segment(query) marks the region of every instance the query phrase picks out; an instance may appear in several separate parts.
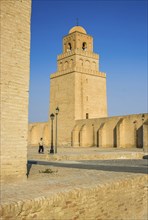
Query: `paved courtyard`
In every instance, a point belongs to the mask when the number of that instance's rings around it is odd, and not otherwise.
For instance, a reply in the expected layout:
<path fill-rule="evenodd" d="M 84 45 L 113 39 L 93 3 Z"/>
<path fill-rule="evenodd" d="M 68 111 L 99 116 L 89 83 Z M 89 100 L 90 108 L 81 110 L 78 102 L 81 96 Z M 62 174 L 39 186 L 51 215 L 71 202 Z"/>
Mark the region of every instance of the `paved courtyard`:
<path fill-rule="evenodd" d="M 63 148 L 65 147 L 59 147 L 58 149 L 58 153 L 56 154 L 50 154 L 50 147 L 45 147 L 44 152 L 44 154 L 38 154 L 38 146 L 34 147 L 28 147 L 28 159 L 37 159 L 50 161 L 57 160 L 55 161 L 68 160 L 91 160 L 114 159 L 142 159 L 142 158 L 147 156 L 148 154 L 147 152 L 140 148 L 130 148 L 126 149 L 122 148 L 100 148 L 94 147 L 88 148 L 80 147 L 82 148 L 74 147 L 69 147 Z"/>
<path fill-rule="evenodd" d="M 39 148 L 35 147 L 33 148 L 29 148 L 28 153 L 28 166 L 27 181 L 21 182 L 15 182 L 6 184 L 1 187 L 1 203 L 3 207 L 9 206 L 11 204 L 20 204 L 26 201 L 41 201 L 47 198 L 57 198 L 57 194 L 59 197 L 71 191 L 75 192 L 80 191 L 85 189 L 92 190 L 99 186 L 99 187 L 103 187 L 112 186 L 112 184 L 127 184 L 128 187 L 128 181 L 133 181 L 134 184 L 137 180 L 139 183 L 142 179 L 142 187 L 144 187 L 144 191 L 146 192 L 148 188 L 148 178 L 143 184 L 143 178 L 146 178 L 146 174 L 148 170 L 148 159 L 142 159 L 143 157 L 147 158 L 147 154 L 141 150 L 135 149 L 133 152 L 131 148 L 125 152 L 125 150 L 117 150 L 115 153 L 113 149 L 101 149 L 93 148 L 84 149 L 72 148 L 74 149 L 66 148 L 60 148 L 57 155 L 49 155 L 47 147 L 44 154 L 38 154 L 37 149 Z M 96 155 L 102 155 L 103 158 L 105 154 L 109 158 L 115 155 L 115 159 L 94 159 Z M 143 220 L 147 218 L 146 204 L 145 203 L 143 214 L 142 212 Z M 141 159 L 126 159 L 130 157 L 129 156 L 137 158 Z M 124 156 L 123 159 L 116 159 L 118 154 L 118 157 Z M 127 189 L 128 190 L 130 194 L 130 189 Z M 62 157 L 66 155 L 68 157 Z"/>
<path fill-rule="evenodd" d="M 52 194 L 58 190 L 61 191 L 69 188 L 78 187 L 88 187 L 92 185 L 98 184 L 103 182 L 114 181 L 126 178 L 131 178 L 137 176 L 145 175 L 148 170 L 148 159 L 104 159 L 99 160 L 93 159 L 98 153 L 102 157 L 107 154 L 109 158 L 115 156 L 122 156 L 124 158 L 131 156 L 132 157 L 139 158 L 146 157 L 147 154 L 143 154 L 143 151 L 135 148 L 133 152 L 132 149 L 128 149 L 127 151 L 120 149 L 115 152 L 114 149 L 104 149 L 90 148 L 86 149 L 82 148 L 58 148 L 58 155 L 49 155 L 47 147 L 44 154 L 38 154 L 38 147 L 33 147 L 28 149 L 28 169 L 27 173 L 28 177 L 27 181 L 20 184 L 19 182 L 7 183 L 9 184 L 1 186 L 2 194 L 2 202 L 9 202 L 16 201 L 20 199 L 26 199 L 39 197 L 44 195 L 45 191 L 47 190 L 46 194 Z M 66 154 L 66 160 L 61 160 Z M 52 171 L 49 173 L 45 173 L 48 169 Z M 68 160 L 71 158 L 78 158 L 75 160 Z M 83 160 L 77 160 L 82 156 Z M 87 158 L 87 160 L 83 159 Z"/>

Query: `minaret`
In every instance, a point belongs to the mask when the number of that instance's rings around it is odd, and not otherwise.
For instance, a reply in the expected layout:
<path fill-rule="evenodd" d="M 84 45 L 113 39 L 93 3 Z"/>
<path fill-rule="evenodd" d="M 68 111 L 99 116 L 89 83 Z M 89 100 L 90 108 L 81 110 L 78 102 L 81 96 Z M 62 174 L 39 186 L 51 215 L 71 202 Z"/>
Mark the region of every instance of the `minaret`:
<path fill-rule="evenodd" d="M 63 37 L 63 53 L 57 56 L 57 69 L 58 69 L 56 73 L 51 74 L 50 79 L 50 113 L 54 112 L 57 106 L 58 106 L 60 110 L 59 116 L 59 135 L 60 143 L 67 144 L 69 145 L 71 141 L 71 132 L 76 120 L 85 119 L 106 117 L 107 115 L 106 83 L 106 74 L 99 72 L 99 56 L 93 52 L 93 40 L 92 36 L 88 35 L 83 27 L 79 26 L 73 26 L 67 35 Z"/>

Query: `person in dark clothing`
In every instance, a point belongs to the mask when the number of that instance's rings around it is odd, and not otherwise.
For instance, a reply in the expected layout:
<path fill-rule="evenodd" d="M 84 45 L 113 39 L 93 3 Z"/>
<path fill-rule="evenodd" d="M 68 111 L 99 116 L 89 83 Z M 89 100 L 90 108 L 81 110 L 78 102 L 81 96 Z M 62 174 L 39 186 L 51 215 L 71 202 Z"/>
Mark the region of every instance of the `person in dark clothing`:
<path fill-rule="evenodd" d="M 40 138 L 39 144 L 39 148 L 38 153 L 44 153 L 43 138 Z"/>

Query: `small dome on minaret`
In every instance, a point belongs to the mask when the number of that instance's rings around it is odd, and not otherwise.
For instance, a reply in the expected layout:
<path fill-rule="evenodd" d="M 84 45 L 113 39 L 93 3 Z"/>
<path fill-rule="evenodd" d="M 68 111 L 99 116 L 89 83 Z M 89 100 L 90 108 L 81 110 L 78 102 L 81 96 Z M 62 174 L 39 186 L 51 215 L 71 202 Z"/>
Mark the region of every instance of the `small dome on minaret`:
<path fill-rule="evenodd" d="M 81 32 L 82 33 L 87 34 L 86 30 L 81 26 L 75 26 L 71 28 L 69 32 L 69 34 L 70 34 L 77 31 L 77 32 Z"/>

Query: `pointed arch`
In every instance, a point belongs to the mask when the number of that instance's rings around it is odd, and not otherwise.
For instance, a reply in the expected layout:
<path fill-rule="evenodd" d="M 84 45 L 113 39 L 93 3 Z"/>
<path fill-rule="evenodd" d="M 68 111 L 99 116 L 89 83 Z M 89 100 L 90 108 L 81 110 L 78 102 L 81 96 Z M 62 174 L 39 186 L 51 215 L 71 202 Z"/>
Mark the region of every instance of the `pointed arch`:
<path fill-rule="evenodd" d="M 82 50 L 85 51 L 87 50 L 87 44 L 88 43 L 84 42 L 82 44 Z"/>
<path fill-rule="evenodd" d="M 121 143 L 123 138 L 122 139 L 123 131 L 122 127 L 123 119 L 124 118 L 120 118 L 115 127 L 113 131 L 114 140 L 113 147 L 120 147 Z"/>
<path fill-rule="evenodd" d="M 73 60 L 72 58 L 69 62 L 69 67 L 71 68 L 73 65 Z"/>
<path fill-rule="evenodd" d="M 65 61 L 64 65 L 64 69 L 65 71 L 68 67 L 68 61 Z"/>
<path fill-rule="evenodd" d="M 59 71 L 62 71 L 63 69 L 63 63 L 61 61 L 59 64 Z"/>
<path fill-rule="evenodd" d="M 96 67 L 96 62 L 94 60 L 92 63 L 92 69 L 94 69 L 95 71 Z"/>
<path fill-rule="evenodd" d="M 94 127 L 92 125 L 88 125 L 84 124 L 81 126 L 80 133 L 80 146 L 83 147 L 92 147 L 94 144 Z"/>
<path fill-rule="evenodd" d="M 72 141 L 71 145 L 74 147 L 76 147 L 80 146 L 80 129 L 79 125 L 75 125 L 72 131 L 72 140 L 71 143 Z"/>
<path fill-rule="evenodd" d="M 85 62 L 85 67 L 88 68 L 90 67 L 90 62 L 91 61 L 87 60 Z"/>
<path fill-rule="evenodd" d="M 102 147 L 103 145 L 104 138 L 103 129 L 104 125 L 105 127 L 105 122 L 103 122 L 100 126 L 98 130 L 97 131 L 97 147 Z"/>
<path fill-rule="evenodd" d="M 83 59 L 81 59 L 83 58 L 79 59 L 79 64 L 82 68 L 83 64 Z"/>

